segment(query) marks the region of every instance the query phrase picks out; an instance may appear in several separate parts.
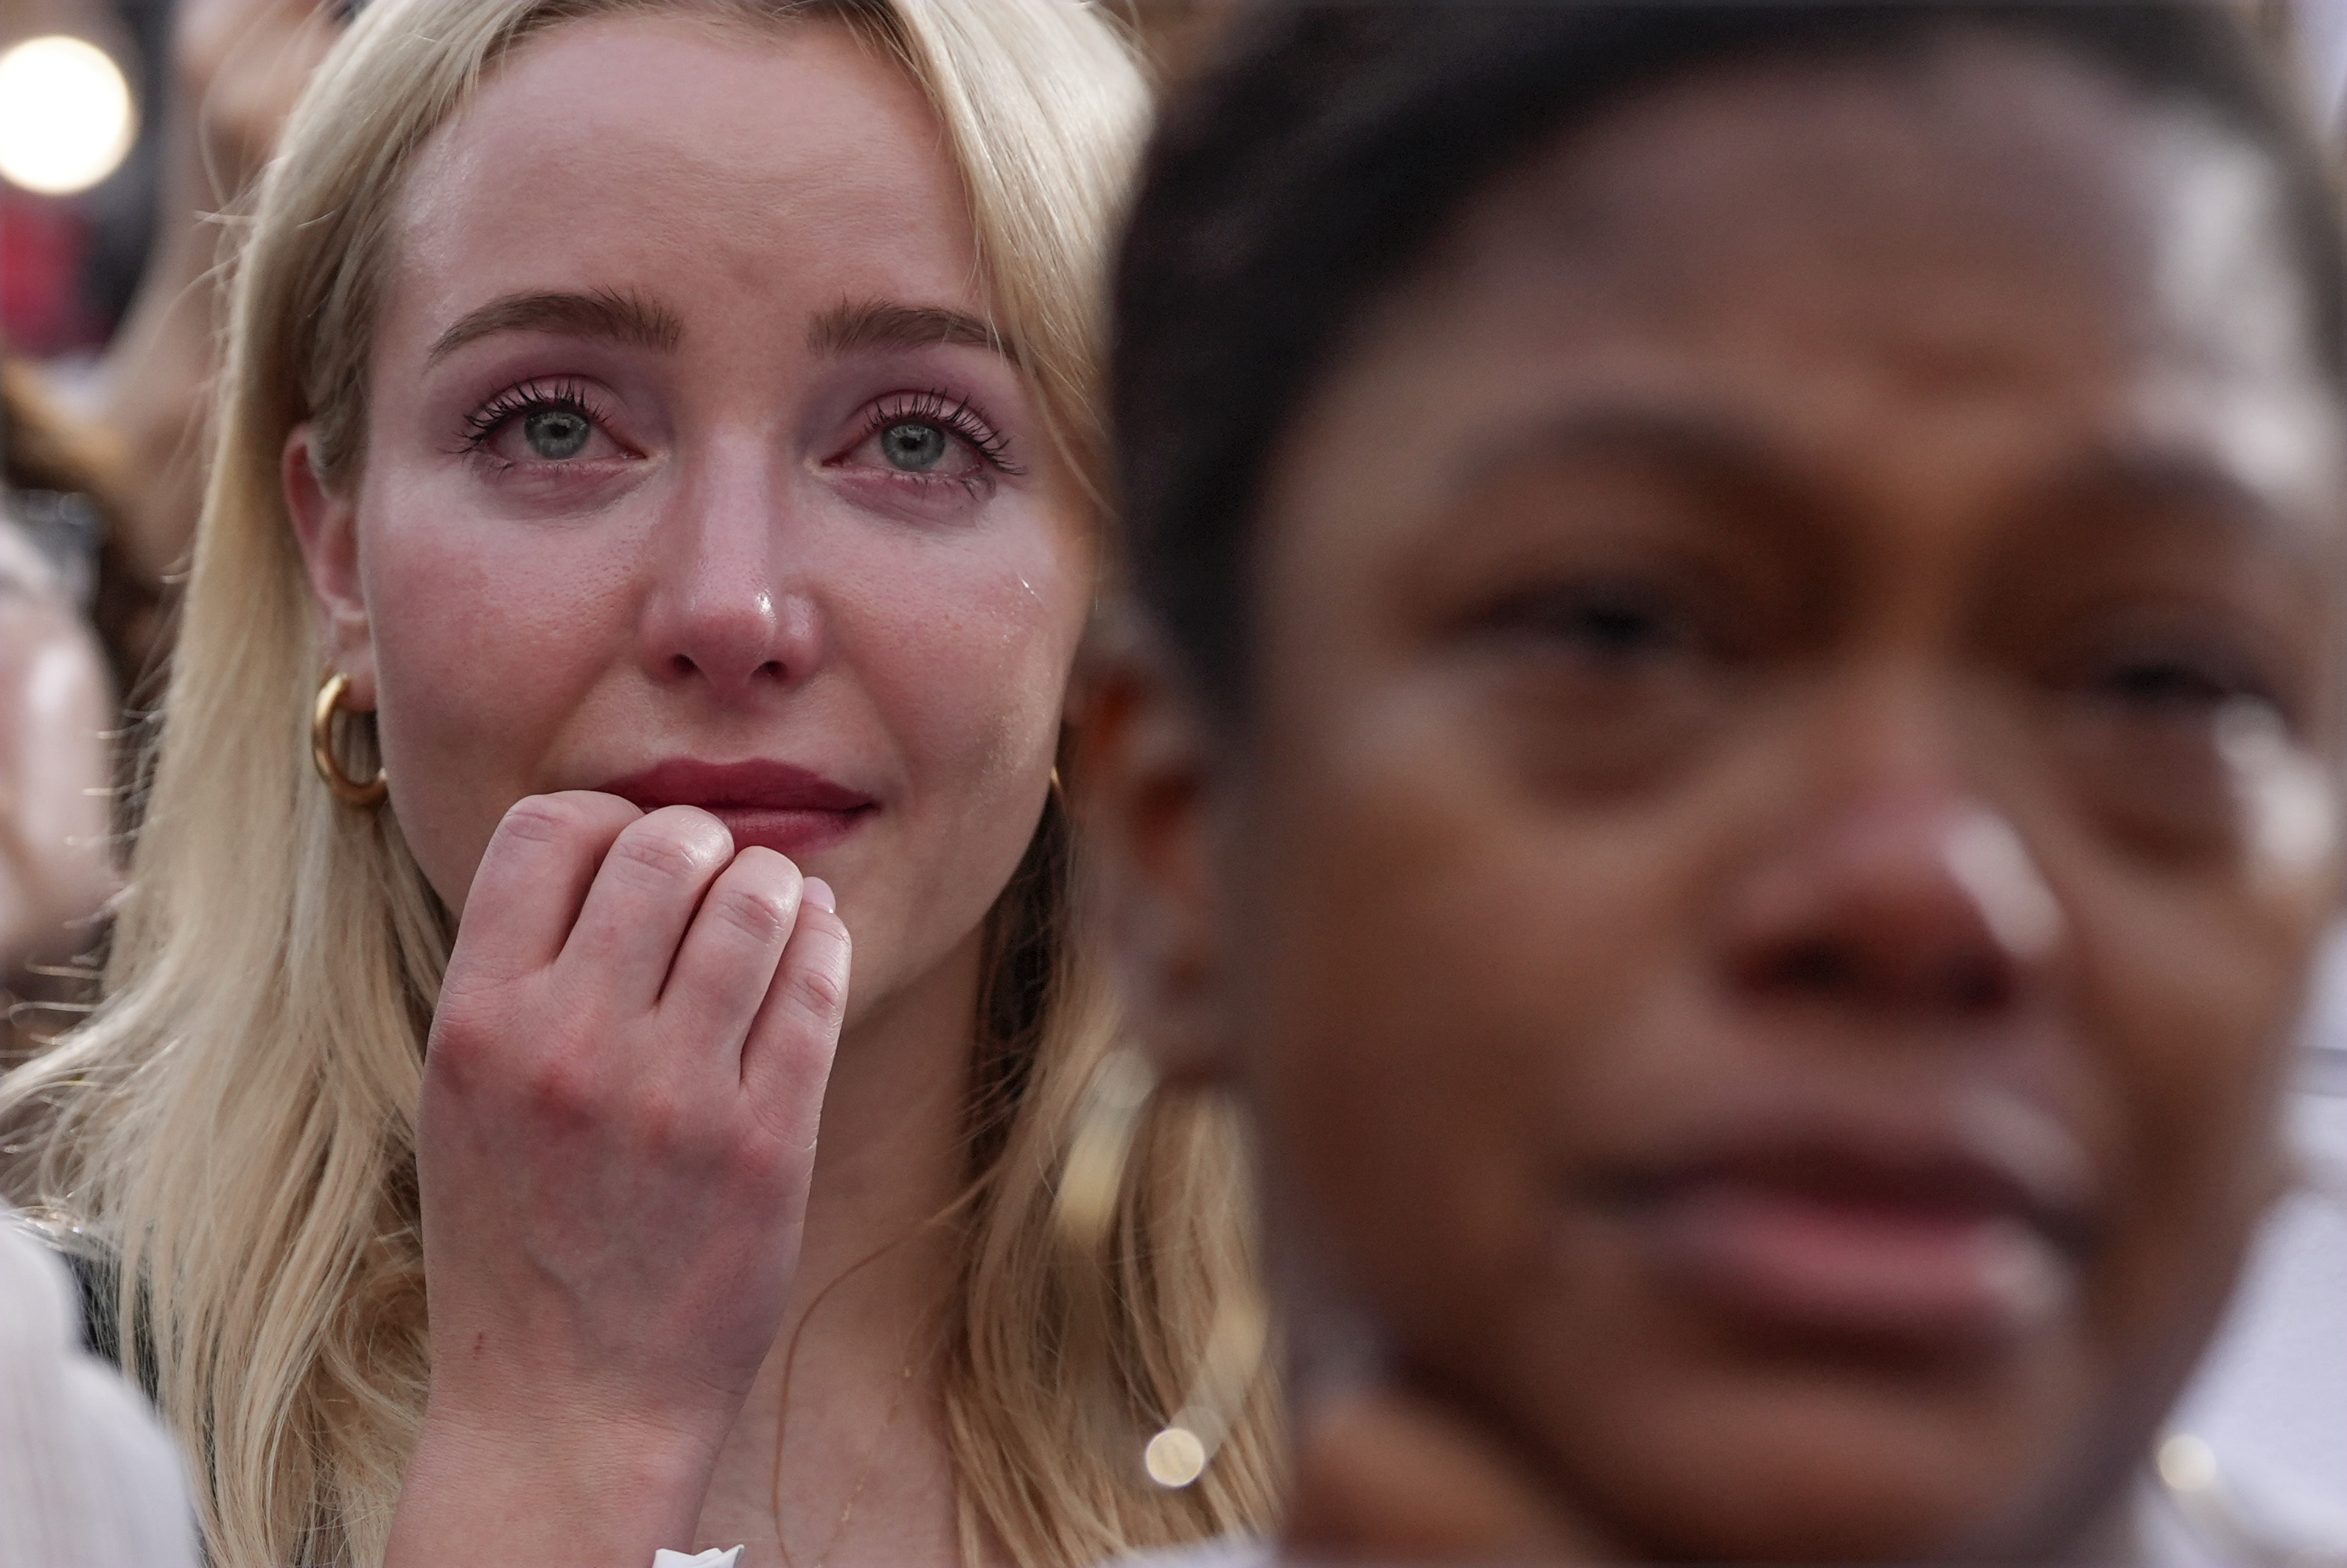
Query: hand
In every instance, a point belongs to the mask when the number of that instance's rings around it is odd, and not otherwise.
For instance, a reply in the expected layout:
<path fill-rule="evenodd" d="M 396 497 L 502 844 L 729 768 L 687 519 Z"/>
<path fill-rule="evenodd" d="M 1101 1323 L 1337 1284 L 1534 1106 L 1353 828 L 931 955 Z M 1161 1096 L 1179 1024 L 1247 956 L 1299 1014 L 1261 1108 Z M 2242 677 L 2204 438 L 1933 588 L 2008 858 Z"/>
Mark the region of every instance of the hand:
<path fill-rule="evenodd" d="M 782 1322 L 796 1262 L 823 1093 L 846 1000 L 850 944 L 826 888 L 762 846 L 739 852 L 716 817 L 683 805 L 645 814 L 617 797 L 582 792 L 528 798 L 510 810 L 487 850 L 470 892 L 431 1033 L 416 1134 L 434 1372 L 425 1427 L 394 1526 L 393 1561 L 649 1561 L 654 1548 L 688 1540 L 716 1453 Z"/>

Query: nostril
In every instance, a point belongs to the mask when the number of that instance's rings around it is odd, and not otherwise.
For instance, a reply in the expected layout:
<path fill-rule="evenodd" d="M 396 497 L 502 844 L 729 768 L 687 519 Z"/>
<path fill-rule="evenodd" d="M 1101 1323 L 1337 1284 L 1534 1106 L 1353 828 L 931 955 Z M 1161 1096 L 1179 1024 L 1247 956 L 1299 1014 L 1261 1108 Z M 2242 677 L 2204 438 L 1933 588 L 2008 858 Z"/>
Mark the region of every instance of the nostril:
<path fill-rule="evenodd" d="M 1952 1008 L 1968 1012 L 1991 1012 L 2006 1005 L 2013 997 L 2013 977 L 2008 966 L 1983 956 L 1961 956 L 1949 960 L 1938 988 Z"/>
<path fill-rule="evenodd" d="M 1758 978 L 1767 989 L 1809 993 L 1833 994 L 1849 991 L 1859 979 L 1858 968 L 1849 955 L 1832 942 L 1812 941 L 1787 945 L 1766 965 Z"/>
<path fill-rule="evenodd" d="M 679 676 L 688 676 L 695 672 L 697 667 L 694 661 L 687 655 L 679 653 L 671 656 L 670 661 L 672 671 Z"/>
<path fill-rule="evenodd" d="M 1953 953 L 1902 958 L 1829 938 L 1788 943 L 1758 959 L 1746 973 L 1754 989 L 1783 997 L 1976 1013 L 1993 1012 L 2012 1003 L 2015 979 L 2011 968 L 1989 953 Z"/>

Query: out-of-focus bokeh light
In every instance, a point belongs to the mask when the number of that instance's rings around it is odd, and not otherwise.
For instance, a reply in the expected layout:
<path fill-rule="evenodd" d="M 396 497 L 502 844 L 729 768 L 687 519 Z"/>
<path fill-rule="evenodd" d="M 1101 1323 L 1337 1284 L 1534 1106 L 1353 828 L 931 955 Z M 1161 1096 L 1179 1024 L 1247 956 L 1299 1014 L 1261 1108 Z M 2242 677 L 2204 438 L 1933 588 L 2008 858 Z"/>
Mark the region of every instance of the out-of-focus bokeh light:
<path fill-rule="evenodd" d="M 2156 1462 L 2160 1477 L 2172 1491 L 2186 1494 L 2197 1494 L 2209 1489 L 2219 1479 L 2215 1453 L 2205 1441 L 2194 1436 L 2178 1433 L 2167 1438 L 2157 1449 Z"/>
<path fill-rule="evenodd" d="M 131 95 L 122 72 L 104 51 L 82 39 L 62 35 L 26 39 L 0 55 L 0 177 L 27 190 L 48 196 L 71 195 L 98 184 L 118 167 L 134 142 L 136 128 Z"/>

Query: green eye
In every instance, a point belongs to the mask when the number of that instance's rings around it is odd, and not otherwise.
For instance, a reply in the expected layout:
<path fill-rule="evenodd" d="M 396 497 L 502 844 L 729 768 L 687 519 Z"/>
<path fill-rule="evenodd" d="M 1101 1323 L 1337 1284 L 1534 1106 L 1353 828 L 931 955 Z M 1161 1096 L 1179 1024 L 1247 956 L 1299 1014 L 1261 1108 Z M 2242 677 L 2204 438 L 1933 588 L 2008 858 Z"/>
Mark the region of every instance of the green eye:
<path fill-rule="evenodd" d="M 530 452 L 538 458 L 558 461 L 576 456 L 585 447 L 594 426 L 585 415 L 571 409 L 544 408 L 530 412 L 522 419 L 522 436 Z"/>
<path fill-rule="evenodd" d="M 948 456 L 949 439 L 945 432 L 932 424 L 907 421 L 888 425 L 880 435 L 880 446 L 889 464 L 902 470 L 922 472 L 934 468 Z"/>

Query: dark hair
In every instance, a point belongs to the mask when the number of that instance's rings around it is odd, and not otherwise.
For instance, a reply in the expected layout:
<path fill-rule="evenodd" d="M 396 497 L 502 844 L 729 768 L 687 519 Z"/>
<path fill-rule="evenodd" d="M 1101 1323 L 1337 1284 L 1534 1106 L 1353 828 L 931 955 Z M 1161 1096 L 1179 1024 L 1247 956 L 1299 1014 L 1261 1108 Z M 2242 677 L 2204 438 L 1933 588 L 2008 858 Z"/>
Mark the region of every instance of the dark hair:
<path fill-rule="evenodd" d="M 2188 102 L 2270 155 L 2287 190 L 2287 240 L 2311 291 L 2318 363 L 2335 380 L 2342 378 L 2342 252 L 2325 164 L 2245 27 L 2213 6 L 2182 0 L 1846 0 L 1842 5 L 1743 0 L 1529 5 L 1454 4 L 1289 5 L 1257 17 L 1231 53 L 1174 107 L 1147 159 L 1116 282 L 1112 400 L 1121 442 L 1123 516 L 1134 589 L 1204 698 L 1225 712 L 1243 703 L 1247 682 L 1247 548 L 1266 458 L 1349 321 L 1430 248 L 1444 223 L 1498 176 L 1622 97 L 1705 66 L 1763 58 L 1916 58 L 1958 30 L 1995 29 L 2060 51 L 2154 98 Z"/>

